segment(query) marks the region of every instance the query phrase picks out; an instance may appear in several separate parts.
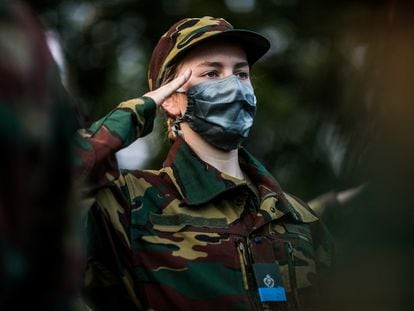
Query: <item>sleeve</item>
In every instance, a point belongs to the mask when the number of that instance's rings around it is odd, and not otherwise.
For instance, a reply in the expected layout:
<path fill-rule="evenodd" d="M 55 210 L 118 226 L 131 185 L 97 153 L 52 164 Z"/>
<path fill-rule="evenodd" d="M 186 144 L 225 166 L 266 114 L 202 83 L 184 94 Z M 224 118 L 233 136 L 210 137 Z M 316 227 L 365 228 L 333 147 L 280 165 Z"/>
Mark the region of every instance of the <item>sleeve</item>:
<path fill-rule="evenodd" d="M 120 103 L 116 108 L 103 118 L 92 124 L 90 128 L 86 129 L 80 129 L 75 136 L 75 165 L 77 176 L 80 181 L 86 181 L 93 187 L 100 187 L 118 178 L 120 174 L 115 156 L 115 153 L 119 150 L 126 147 L 138 138 L 146 135 L 152 131 L 156 110 L 156 104 L 150 97 L 141 97 Z"/>
<path fill-rule="evenodd" d="M 314 245 L 316 269 L 318 273 L 325 274 L 329 272 L 335 260 L 335 246 L 334 239 L 324 221 L 311 206 L 310 206 L 299 198 L 285 192 L 285 195 L 288 200 L 294 207 L 296 211 L 300 213 L 301 219 L 310 224 L 312 238 Z M 294 198 L 297 203 L 293 200 Z"/>
<path fill-rule="evenodd" d="M 308 213 L 309 214 L 305 214 L 303 209 L 296 208 L 296 211 L 300 211 L 303 220 L 309 220 L 310 230 L 312 238 L 314 256 L 315 268 L 316 273 L 313 277 L 313 287 L 299 289 L 298 294 L 301 307 L 305 310 L 329 310 L 329 289 L 331 282 L 331 274 L 334 268 L 336 248 L 333 237 L 325 223 L 308 204 L 296 197 L 295 198 Z M 309 215 L 313 215 L 313 218 Z"/>
<path fill-rule="evenodd" d="M 319 274 L 325 274 L 329 272 L 333 265 L 335 260 L 335 245 L 334 240 L 330 232 L 323 221 L 320 220 L 311 226 L 313 237 L 315 245 L 316 258 L 316 267 Z"/>

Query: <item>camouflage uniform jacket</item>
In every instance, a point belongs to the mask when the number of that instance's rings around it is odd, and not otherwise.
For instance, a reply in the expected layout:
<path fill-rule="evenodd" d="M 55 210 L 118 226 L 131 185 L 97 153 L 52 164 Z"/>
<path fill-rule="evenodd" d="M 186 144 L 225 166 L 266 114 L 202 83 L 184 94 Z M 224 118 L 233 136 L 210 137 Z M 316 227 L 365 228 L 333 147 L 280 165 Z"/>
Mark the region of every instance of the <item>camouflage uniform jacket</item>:
<path fill-rule="evenodd" d="M 106 117 L 92 125 L 91 129 L 80 131 L 79 146 L 82 172 L 88 176 L 95 188 L 91 191 L 93 202 L 88 223 L 90 240 L 88 266 L 86 276 L 88 295 L 94 306 L 105 305 L 107 310 L 112 303 L 115 309 L 195 310 L 310 310 L 314 300 L 313 296 L 318 274 L 330 262 L 329 243 L 323 237 L 325 232 L 314 213 L 301 201 L 283 192 L 275 180 L 258 161 L 244 149 L 240 148 L 240 161 L 242 169 L 248 177 L 247 180 L 239 180 L 226 175 L 199 159 L 184 141 L 179 138 L 175 141 L 161 170 L 155 171 L 134 171 L 118 172 L 114 158 L 114 152 L 130 143 L 135 139 L 151 131 L 155 112 L 155 103 L 150 99 L 144 97 L 122 103 Z M 287 302 L 260 303 L 253 264 L 276 263 L 280 270 L 280 281 L 286 290 Z"/>

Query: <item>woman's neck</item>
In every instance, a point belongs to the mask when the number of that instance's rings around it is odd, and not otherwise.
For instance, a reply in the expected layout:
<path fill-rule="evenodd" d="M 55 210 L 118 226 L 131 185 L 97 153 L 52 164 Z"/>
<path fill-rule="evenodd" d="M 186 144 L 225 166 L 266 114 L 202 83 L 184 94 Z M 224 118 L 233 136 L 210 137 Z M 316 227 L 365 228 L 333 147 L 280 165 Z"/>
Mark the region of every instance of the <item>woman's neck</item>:
<path fill-rule="evenodd" d="M 186 142 L 201 159 L 205 162 L 211 165 L 220 171 L 226 174 L 239 179 L 244 179 L 244 175 L 240 167 L 238 157 L 238 149 L 228 151 L 224 151 L 216 148 L 211 145 L 204 140 L 201 136 L 192 130 L 186 122 L 182 122 L 180 125 L 184 137 L 183 137 Z"/>

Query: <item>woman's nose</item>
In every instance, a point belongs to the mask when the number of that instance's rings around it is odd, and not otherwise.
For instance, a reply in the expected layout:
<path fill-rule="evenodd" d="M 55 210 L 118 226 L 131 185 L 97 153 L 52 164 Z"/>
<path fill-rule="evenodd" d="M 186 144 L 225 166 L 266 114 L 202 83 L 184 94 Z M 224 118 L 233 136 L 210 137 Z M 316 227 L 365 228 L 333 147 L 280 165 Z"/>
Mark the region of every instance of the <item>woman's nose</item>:
<path fill-rule="evenodd" d="M 222 78 L 226 78 L 232 75 L 234 75 L 233 70 L 229 69 L 225 70 L 223 70 L 222 74 Z"/>

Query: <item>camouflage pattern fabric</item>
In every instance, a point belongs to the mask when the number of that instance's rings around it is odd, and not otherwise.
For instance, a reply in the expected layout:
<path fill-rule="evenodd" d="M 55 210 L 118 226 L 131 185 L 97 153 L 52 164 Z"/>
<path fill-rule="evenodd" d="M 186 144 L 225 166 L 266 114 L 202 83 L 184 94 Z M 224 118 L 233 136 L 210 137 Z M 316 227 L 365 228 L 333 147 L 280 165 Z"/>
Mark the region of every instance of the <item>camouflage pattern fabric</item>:
<path fill-rule="evenodd" d="M 332 246 L 327 231 L 309 207 L 298 199 L 283 192 L 275 180 L 257 160 L 244 149 L 240 149 L 240 160 L 242 168 L 248 177 L 246 180 L 238 180 L 222 173 L 198 158 L 185 142 L 179 137 L 174 143 L 161 170 L 125 171 L 117 173 L 116 164 L 112 158 L 115 151 L 150 131 L 155 113 L 155 103 L 150 99 L 144 97 L 122 103 L 106 117 L 94 124 L 90 129 L 79 132 L 78 142 L 80 159 L 78 168 L 96 184 L 90 192 L 89 241 L 88 270 L 86 276 L 86 295 L 89 299 L 90 305 L 98 309 L 104 305 L 108 309 L 118 309 L 173 310 L 315 310 L 318 300 L 317 285 L 324 270 L 331 264 Z M 257 285 L 252 268 L 254 263 L 277 263 L 281 272 L 281 281 L 287 292 L 287 302 L 275 302 L 261 303 L 258 296 Z"/>
<path fill-rule="evenodd" d="M 238 42 L 243 45 L 249 64 L 251 65 L 267 52 L 270 47 L 269 41 L 259 34 L 248 30 L 236 29 L 228 22 L 225 19 L 207 16 L 200 18 L 186 18 L 173 25 L 160 39 L 153 51 L 148 74 L 149 88 L 151 90 L 159 87 L 164 78 L 168 73 L 171 66 L 177 62 L 178 58 L 182 57 L 183 53 L 201 42 L 214 37 L 223 36 L 234 39 Z"/>

